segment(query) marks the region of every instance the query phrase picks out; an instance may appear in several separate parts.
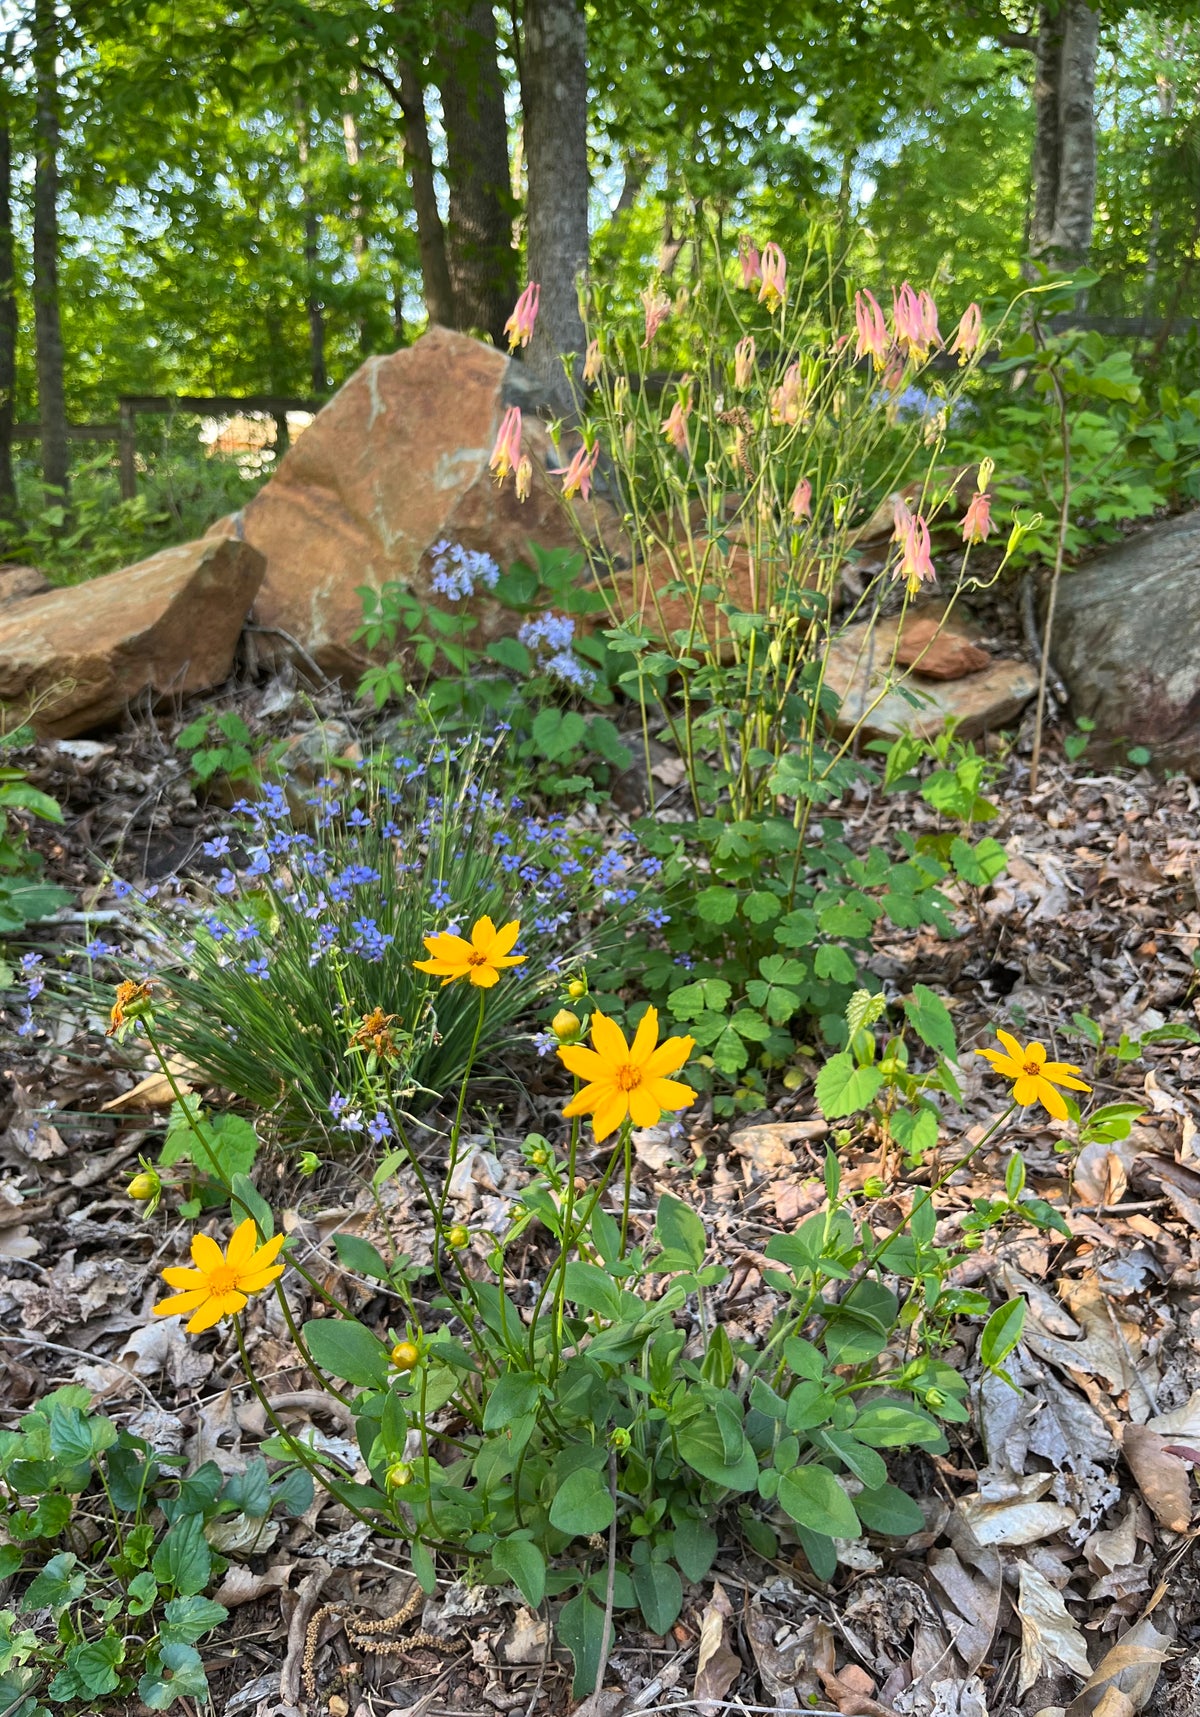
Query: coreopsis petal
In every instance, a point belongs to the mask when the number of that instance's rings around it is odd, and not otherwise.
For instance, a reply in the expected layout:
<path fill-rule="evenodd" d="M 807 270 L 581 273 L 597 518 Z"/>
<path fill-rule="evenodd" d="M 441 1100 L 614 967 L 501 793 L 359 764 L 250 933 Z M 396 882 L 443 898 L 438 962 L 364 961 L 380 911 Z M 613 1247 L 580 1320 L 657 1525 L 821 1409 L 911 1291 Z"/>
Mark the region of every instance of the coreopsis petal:
<path fill-rule="evenodd" d="M 215 1326 L 223 1317 L 241 1310 L 247 1302 L 244 1295 L 234 1292 L 210 1296 L 185 1326 L 189 1333 L 196 1334 Z"/>
<path fill-rule="evenodd" d="M 186 1266 L 172 1266 L 164 1269 L 161 1274 L 168 1285 L 184 1290 L 189 1290 L 205 1287 L 206 1278 L 203 1272 Z"/>
<path fill-rule="evenodd" d="M 593 1082 L 605 1076 L 608 1065 L 597 1052 L 580 1044 L 560 1046 L 557 1051 L 559 1058 L 569 1071 L 588 1082 Z"/>
<path fill-rule="evenodd" d="M 591 1017 L 591 1036 L 595 1051 L 613 1067 L 627 1062 L 630 1058 L 629 1046 L 621 1029 L 611 1018 L 597 1011 Z"/>
<path fill-rule="evenodd" d="M 604 1099 L 596 1108 L 592 1117 L 594 1134 L 598 1143 L 619 1128 L 629 1112 L 629 1094 L 615 1088 L 609 1088 L 605 1093 Z"/>
<path fill-rule="evenodd" d="M 181 1315 L 192 1311 L 209 1298 L 207 1287 L 200 1287 L 168 1298 L 156 1304 L 153 1309 L 154 1315 L 159 1316 Z"/>
<path fill-rule="evenodd" d="M 494 959 L 509 955 L 518 938 L 520 930 L 520 921 L 510 921 L 494 933 L 490 950 L 490 958 Z"/>
<path fill-rule="evenodd" d="M 641 1067 L 646 1064 L 654 1050 L 658 1036 L 658 1011 L 652 1006 L 646 1009 L 639 1022 L 630 1048 L 629 1057 L 631 1063 L 636 1067 Z M 653 1123 L 637 1123 L 641 1125 L 648 1125 Z"/>
<path fill-rule="evenodd" d="M 584 1087 L 567 1103 L 562 1112 L 566 1118 L 592 1113 L 603 1100 L 609 1089 L 607 1085 L 593 1083 Z"/>
<path fill-rule="evenodd" d="M 644 1077 L 653 1079 L 678 1071 L 688 1060 L 695 1046 L 695 1039 L 689 1036 L 670 1037 L 656 1048 L 646 1061 L 643 1068 Z"/>
<path fill-rule="evenodd" d="M 660 1108 L 665 1111 L 673 1111 L 688 1107 L 694 1102 L 696 1094 L 691 1088 L 677 1081 L 661 1078 L 656 1078 L 648 1082 L 647 1088 Z"/>
<path fill-rule="evenodd" d="M 281 1232 L 267 1241 L 252 1254 L 248 1261 L 247 1268 L 256 1272 L 266 1268 L 273 1263 L 284 1244 L 286 1236 Z"/>
<path fill-rule="evenodd" d="M 191 1255 L 197 1268 L 207 1275 L 214 1270 L 224 1268 L 225 1257 L 216 1241 L 204 1233 L 198 1233 L 193 1236 L 191 1244 Z"/>
<path fill-rule="evenodd" d="M 997 1029 L 997 1036 L 1006 1054 L 1014 1061 L 1019 1064 L 1024 1061 L 1024 1050 L 1019 1041 L 1009 1033 L 1001 1029 Z"/>
<path fill-rule="evenodd" d="M 489 954 L 496 939 L 497 929 L 490 915 L 485 915 L 475 922 L 472 932 L 471 943 L 474 949 L 478 952 Z"/>
<path fill-rule="evenodd" d="M 226 1262 L 231 1268 L 240 1271 L 253 1257 L 257 1247 L 257 1228 L 253 1218 L 247 1217 L 235 1229 L 229 1241 L 226 1253 Z"/>
<path fill-rule="evenodd" d="M 1057 1084 L 1073 1090 L 1090 1091 L 1091 1088 L 1077 1077 L 1081 1070 L 1076 1065 L 1048 1061 L 1043 1064 L 1041 1074 L 1044 1079 L 1053 1081 Z"/>
<path fill-rule="evenodd" d="M 1054 1119 L 1067 1120 L 1069 1114 L 1065 1100 L 1057 1089 L 1047 1079 L 1039 1078 L 1037 1082 L 1037 1099 Z"/>
<path fill-rule="evenodd" d="M 994 1070 L 1009 1078 L 1017 1078 L 1021 1076 L 1023 1070 L 1021 1064 L 1010 1056 L 1004 1054 L 999 1051 L 986 1048 L 978 1048 L 975 1053 L 988 1059 Z"/>
<path fill-rule="evenodd" d="M 655 1099 L 653 1086 L 641 1085 L 628 1092 L 628 1111 L 634 1127 L 645 1128 L 655 1126 L 661 1117 L 662 1107 Z"/>
<path fill-rule="evenodd" d="M 1033 1105 L 1040 1100 L 1043 1082 L 1038 1076 L 1022 1074 L 1014 1083 L 1012 1095 L 1017 1104 L 1024 1107 Z"/>
<path fill-rule="evenodd" d="M 1025 1048 L 1022 1061 L 1026 1064 L 1035 1063 L 1040 1067 L 1046 1062 L 1046 1049 L 1040 1042 L 1032 1041 Z"/>
<path fill-rule="evenodd" d="M 470 983 L 475 987 L 488 988 L 495 986 L 499 981 L 499 972 L 494 965 L 488 964 L 471 967 L 469 974 Z"/>
<path fill-rule="evenodd" d="M 274 1264 L 259 1270 L 252 1267 L 238 1278 L 241 1291 L 248 1294 L 260 1291 L 284 1273 L 284 1264 Z"/>

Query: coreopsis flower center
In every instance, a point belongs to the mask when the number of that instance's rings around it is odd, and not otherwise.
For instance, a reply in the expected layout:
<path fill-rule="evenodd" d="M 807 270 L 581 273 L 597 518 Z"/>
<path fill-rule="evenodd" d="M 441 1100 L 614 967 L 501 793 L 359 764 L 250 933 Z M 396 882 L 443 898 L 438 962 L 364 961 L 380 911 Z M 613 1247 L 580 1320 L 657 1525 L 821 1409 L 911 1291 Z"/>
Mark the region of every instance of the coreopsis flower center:
<path fill-rule="evenodd" d="M 475 949 L 468 954 L 467 961 L 468 966 L 477 967 L 482 966 L 488 963 L 486 955 Z"/>
<path fill-rule="evenodd" d="M 221 1295 L 237 1291 L 237 1272 L 230 1266 L 226 1264 L 213 1270 L 208 1276 L 208 1284 L 209 1292 L 213 1295 Z"/>
<path fill-rule="evenodd" d="M 626 1064 L 617 1069 L 615 1083 L 620 1090 L 628 1092 L 638 1087 L 642 1082 L 642 1070 L 631 1064 Z"/>
<path fill-rule="evenodd" d="M 1041 1072 L 1041 1063 L 1037 1061 L 1030 1059 L 1023 1064 L 1023 1070 L 1026 1075 L 1037 1077 Z"/>

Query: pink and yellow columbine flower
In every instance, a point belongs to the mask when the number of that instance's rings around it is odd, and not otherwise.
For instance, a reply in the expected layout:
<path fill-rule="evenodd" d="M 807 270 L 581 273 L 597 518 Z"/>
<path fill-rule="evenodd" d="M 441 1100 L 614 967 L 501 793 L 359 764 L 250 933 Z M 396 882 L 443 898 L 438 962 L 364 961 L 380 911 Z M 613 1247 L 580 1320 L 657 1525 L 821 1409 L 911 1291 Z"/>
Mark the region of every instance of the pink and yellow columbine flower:
<path fill-rule="evenodd" d="M 812 483 L 807 477 L 801 477 L 797 483 L 793 492 L 790 503 L 791 515 L 794 523 L 811 517 L 812 507 Z"/>
<path fill-rule="evenodd" d="M 761 280 L 758 295 L 759 301 L 765 303 L 772 314 L 786 299 L 786 279 L 787 267 L 785 255 L 777 243 L 770 242 L 764 248 L 761 257 Z"/>
<path fill-rule="evenodd" d="M 591 339 L 587 346 L 582 374 L 582 378 L 585 384 L 590 385 L 595 383 L 601 372 L 603 362 L 599 340 Z"/>
<path fill-rule="evenodd" d="M 870 355 L 877 372 L 882 370 L 888 353 L 890 342 L 883 311 L 872 293 L 865 289 L 855 293 L 855 315 L 858 338 L 855 355 L 857 360 Z"/>
<path fill-rule="evenodd" d="M 182 1291 L 154 1306 L 155 1316 L 191 1315 L 185 1329 L 190 1333 L 202 1333 L 225 1317 L 234 1315 L 244 1308 L 250 1295 L 266 1288 L 283 1273 L 284 1265 L 274 1262 L 286 1238 L 282 1233 L 258 1247 L 255 1221 L 248 1217 L 234 1231 L 224 1254 L 215 1240 L 200 1232 L 193 1237 L 190 1253 L 195 1267 L 171 1266 L 161 1272 L 168 1285 Z"/>
<path fill-rule="evenodd" d="M 520 921 L 511 921 L 498 929 L 489 915 L 475 922 L 469 940 L 447 931 L 423 938 L 430 959 L 412 962 L 416 969 L 442 978 L 444 987 L 460 978 L 467 978 L 474 987 L 489 988 L 498 983 L 501 971 L 523 962 L 526 957 L 513 955 L 511 951 L 519 936 Z"/>
<path fill-rule="evenodd" d="M 988 1059 L 995 1071 L 1013 1081 L 1012 1098 L 1019 1106 L 1026 1107 L 1040 1103 L 1054 1119 L 1063 1120 L 1068 1118 L 1067 1106 L 1057 1087 L 1088 1093 L 1092 1088 L 1077 1077 L 1081 1070 L 1077 1065 L 1047 1061 L 1045 1046 L 1035 1041 L 1024 1046 L 1009 1033 L 998 1029 L 997 1035 L 1003 1050 L 977 1049 L 976 1053 Z"/>
<path fill-rule="evenodd" d="M 741 287 L 748 290 L 757 281 L 762 280 L 762 268 L 760 254 L 749 234 L 743 232 L 739 237 L 738 259 L 741 276 Z"/>
<path fill-rule="evenodd" d="M 641 293 L 645 319 L 645 330 L 642 348 L 648 348 L 659 330 L 671 312 L 671 301 L 668 295 L 659 288 L 652 285 Z"/>
<path fill-rule="evenodd" d="M 991 497 L 987 492 L 977 491 L 972 497 L 963 520 L 962 529 L 962 540 L 968 544 L 985 542 L 994 527 L 991 517 Z"/>
<path fill-rule="evenodd" d="M 737 391 L 745 391 L 753 378 L 756 361 L 756 342 L 753 335 L 747 335 L 737 342 L 734 354 L 734 370 L 735 387 Z"/>
<path fill-rule="evenodd" d="M 683 1068 L 694 1047 L 693 1037 L 671 1037 L 658 1045 L 658 1015 L 652 1006 L 643 1015 L 630 1045 L 617 1023 L 596 1010 L 590 1020 L 591 1049 L 579 1044 L 563 1044 L 556 1053 L 570 1071 L 587 1083 L 564 1108 L 563 1116 L 591 1115 L 595 1139 L 599 1142 L 617 1129 L 627 1117 L 639 1128 L 656 1125 L 663 1112 L 678 1111 L 690 1105 L 696 1096 L 692 1089 L 668 1076 Z"/>
<path fill-rule="evenodd" d="M 774 423 L 794 425 L 800 422 L 806 401 L 800 364 L 795 362 L 789 366 L 779 387 L 774 390 L 771 397 L 771 415 Z"/>
<path fill-rule="evenodd" d="M 909 514 L 900 539 L 902 547 L 901 559 L 895 571 L 895 577 L 904 577 L 910 597 L 918 595 L 922 582 L 936 582 L 936 576 L 931 557 L 929 527 L 922 516 Z"/>
<path fill-rule="evenodd" d="M 532 461 L 528 455 L 522 455 L 517 465 L 515 480 L 515 490 L 517 501 L 523 503 L 528 499 L 532 489 L 533 471 Z"/>
<path fill-rule="evenodd" d="M 511 351 L 528 345 L 536 322 L 540 301 L 540 284 L 529 283 L 521 294 L 504 327 L 504 331 L 508 338 Z"/>
<path fill-rule="evenodd" d="M 505 412 L 489 462 L 489 469 L 495 473 L 497 484 L 502 485 L 505 479 L 517 469 L 521 458 L 522 414 L 519 406 L 512 406 Z"/>
<path fill-rule="evenodd" d="M 935 302 L 926 290 L 918 294 L 906 280 L 898 292 L 893 291 L 893 332 L 896 343 L 918 362 L 925 362 L 932 345 L 940 343 Z"/>
<path fill-rule="evenodd" d="M 687 382 L 686 393 L 681 392 L 668 415 L 660 424 L 660 428 L 665 437 L 678 451 L 686 453 L 688 449 L 688 433 L 687 422 L 692 410 L 692 392 L 691 383 Z"/>
<path fill-rule="evenodd" d="M 978 303 L 972 302 L 962 316 L 949 349 L 950 353 L 958 355 L 960 366 L 965 364 L 980 345 L 982 334 L 982 313 Z"/>
<path fill-rule="evenodd" d="M 585 502 L 590 498 L 592 481 L 601 446 L 597 441 L 589 451 L 585 443 L 577 451 L 566 468 L 556 468 L 552 474 L 564 476 L 563 497 L 569 499 L 579 492 Z"/>

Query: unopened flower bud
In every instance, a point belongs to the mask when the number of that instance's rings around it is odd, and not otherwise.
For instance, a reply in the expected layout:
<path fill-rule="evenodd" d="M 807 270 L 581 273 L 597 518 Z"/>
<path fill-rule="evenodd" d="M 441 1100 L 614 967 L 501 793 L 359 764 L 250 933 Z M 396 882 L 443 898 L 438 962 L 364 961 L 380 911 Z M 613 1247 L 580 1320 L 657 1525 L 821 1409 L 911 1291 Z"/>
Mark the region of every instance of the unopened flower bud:
<path fill-rule="evenodd" d="M 546 1166 L 550 1160 L 549 1152 L 545 1148 L 537 1147 L 530 1154 L 530 1160 L 533 1166 L 540 1168 Z"/>
<path fill-rule="evenodd" d="M 313 1151 L 305 1151 L 300 1154 L 296 1165 L 299 1173 L 307 1177 L 315 1173 L 321 1165 L 320 1159 Z"/>
<path fill-rule="evenodd" d="M 413 1342 L 407 1340 L 398 1343 L 392 1348 L 390 1356 L 391 1364 L 398 1370 L 402 1372 L 411 1371 L 417 1364 L 419 1360 L 419 1350 Z"/>
<path fill-rule="evenodd" d="M 571 999 L 576 1000 L 583 998 L 587 993 L 587 983 L 581 979 L 572 979 L 567 986 L 567 993 Z"/>
<path fill-rule="evenodd" d="M 942 1391 L 935 1388 L 927 1391 L 925 1396 L 925 1400 L 928 1407 L 935 1410 L 944 1405 L 946 1397 Z"/>
<path fill-rule="evenodd" d="M 399 1461 L 392 1464 L 388 1469 L 386 1475 L 386 1484 L 388 1489 L 395 1489 L 402 1488 L 411 1482 L 412 1474 L 412 1469 L 409 1463 L 403 1461 Z"/>
<path fill-rule="evenodd" d="M 516 467 L 515 482 L 515 490 L 518 501 L 522 503 L 528 499 L 532 489 L 533 467 L 529 455 L 522 455 Z"/>
<path fill-rule="evenodd" d="M 140 1172 L 133 1177 L 126 1189 L 127 1194 L 132 1200 L 145 1201 L 155 1197 L 161 1191 L 161 1182 L 159 1176 L 152 1170 Z"/>
<path fill-rule="evenodd" d="M 466 1227 L 460 1224 L 456 1224 L 449 1229 L 446 1236 L 447 1244 L 453 1249 L 462 1249 L 468 1245 L 470 1237 L 469 1232 Z"/>
<path fill-rule="evenodd" d="M 886 1189 L 883 1180 L 878 1177 L 868 1177 L 863 1184 L 863 1193 L 866 1198 L 878 1198 L 884 1195 Z"/>
<path fill-rule="evenodd" d="M 579 1036 L 582 1026 L 582 1022 L 576 1014 L 566 1009 L 561 1009 L 556 1013 L 551 1022 L 551 1030 L 560 1042 L 572 1041 Z"/>

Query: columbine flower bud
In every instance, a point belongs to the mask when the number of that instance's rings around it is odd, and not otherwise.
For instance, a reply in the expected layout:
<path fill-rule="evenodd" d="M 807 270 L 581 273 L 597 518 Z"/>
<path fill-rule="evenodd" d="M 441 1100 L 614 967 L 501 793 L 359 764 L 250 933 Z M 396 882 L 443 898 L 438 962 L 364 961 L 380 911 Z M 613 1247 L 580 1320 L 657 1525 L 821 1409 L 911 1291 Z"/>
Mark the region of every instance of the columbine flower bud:
<path fill-rule="evenodd" d="M 739 251 L 738 258 L 741 275 L 741 287 L 748 290 L 756 281 L 762 280 L 762 271 L 760 255 L 749 234 L 744 233 L 739 236 Z"/>
<path fill-rule="evenodd" d="M 551 1022 L 551 1029 L 560 1042 L 572 1041 L 577 1038 L 582 1028 L 582 1023 L 578 1016 L 569 1010 L 563 1009 L 557 1012 Z"/>
<path fill-rule="evenodd" d="M 538 313 L 540 298 L 540 285 L 531 282 L 521 294 L 513 311 L 505 324 L 504 331 L 509 340 L 510 351 L 529 344 Z"/>
<path fill-rule="evenodd" d="M 517 500 L 523 503 L 528 499 L 532 488 L 533 468 L 531 458 L 527 455 L 523 455 L 520 459 L 516 468 L 515 489 Z"/>
<path fill-rule="evenodd" d="M 145 1201 L 157 1197 L 161 1192 L 161 1181 L 154 1169 L 142 1171 L 135 1175 L 126 1188 L 127 1196 L 137 1201 Z"/>
<path fill-rule="evenodd" d="M 390 1359 L 392 1366 L 400 1372 L 409 1372 L 418 1364 L 420 1356 L 418 1347 L 412 1342 L 407 1340 L 398 1343 L 391 1350 Z"/>
<path fill-rule="evenodd" d="M 985 456 L 980 462 L 977 477 L 977 491 L 981 493 L 988 490 L 995 467 L 995 461 L 989 456 Z"/>
<path fill-rule="evenodd" d="M 598 339 L 592 339 L 587 345 L 582 375 L 585 384 L 594 384 L 601 372 L 603 361 Z"/>
<path fill-rule="evenodd" d="M 958 355 L 960 366 L 966 364 L 969 358 L 979 347 L 982 334 L 982 314 L 979 304 L 972 301 L 961 318 L 953 341 L 949 349 L 951 353 Z"/>
<path fill-rule="evenodd" d="M 645 334 L 642 344 L 643 348 L 649 347 L 657 333 L 671 312 L 671 299 L 659 287 L 651 287 L 644 290 L 641 295 L 645 318 Z"/>
<path fill-rule="evenodd" d="M 790 505 L 793 522 L 797 522 L 811 517 L 812 487 L 811 481 L 806 477 L 802 477 L 797 483 L 792 495 Z"/>

